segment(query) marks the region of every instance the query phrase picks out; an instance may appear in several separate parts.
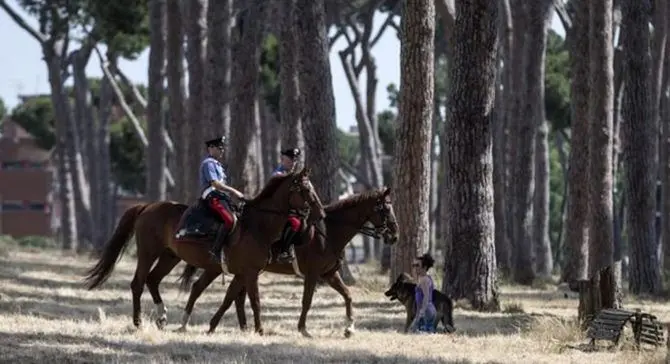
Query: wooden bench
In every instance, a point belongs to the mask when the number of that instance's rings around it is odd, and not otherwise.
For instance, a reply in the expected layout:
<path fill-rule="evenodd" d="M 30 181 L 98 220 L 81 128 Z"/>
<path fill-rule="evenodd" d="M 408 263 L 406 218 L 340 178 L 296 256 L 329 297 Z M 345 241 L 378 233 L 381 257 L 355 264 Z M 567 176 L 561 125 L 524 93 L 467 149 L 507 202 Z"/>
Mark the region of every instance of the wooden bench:
<path fill-rule="evenodd" d="M 656 347 L 662 345 L 664 340 L 663 328 L 654 315 L 643 313 L 638 310 L 634 312 L 630 311 L 613 309 L 605 309 L 598 312 L 595 318 L 590 322 L 587 332 L 587 337 L 591 339 L 591 344 L 594 345 L 596 340 L 605 340 L 612 341 L 616 345 L 618 344 L 624 329 L 626 323 L 630 322 L 634 337 L 635 343 L 638 348 L 643 344 L 648 344 Z"/>

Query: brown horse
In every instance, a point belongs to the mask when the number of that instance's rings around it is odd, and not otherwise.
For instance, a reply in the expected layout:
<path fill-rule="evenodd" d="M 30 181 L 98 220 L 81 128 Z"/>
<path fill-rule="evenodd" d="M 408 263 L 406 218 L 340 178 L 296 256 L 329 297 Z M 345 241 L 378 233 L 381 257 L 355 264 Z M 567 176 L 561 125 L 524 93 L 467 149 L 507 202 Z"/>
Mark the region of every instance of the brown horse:
<path fill-rule="evenodd" d="M 314 291 L 319 277 L 324 280 L 344 298 L 348 324 L 345 330 L 345 336 L 349 337 L 354 331 L 354 322 L 352 310 L 352 300 L 349 290 L 342 280 L 339 270 L 345 247 L 358 232 L 377 238 L 383 237 L 386 244 L 394 244 L 398 238 L 398 227 L 390 196 L 390 189 L 384 188 L 377 190 L 367 191 L 330 204 L 325 207 L 327 239 L 321 235 L 306 238 L 310 240 L 295 248 L 296 258 L 292 264 L 270 263 L 263 271 L 281 274 L 295 274 L 304 278 L 302 310 L 297 327 L 304 336 L 310 336 L 306 329 L 306 317 L 311 305 Z M 227 293 L 237 292 L 236 296 L 227 294 L 222 304 L 210 322 L 210 333 L 214 331 L 224 313 L 235 300 L 239 326 L 244 330 L 246 326 L 246 318 L 244 308 L 246 293 L 240 277 L 234 276 Z M 219 275 L 206 270 L 193 285 L 185 311 L 185 317 L 190 316 L 195 302 L 209 283 Z M 181 277 L 183 289 L 187 289 L 190 281 L 196 270 L 195 267 L 187 265 Z M 368 221 L 374 228 L 364 226 Z"/>
<path fill-rule="evenodd" d="M 86 280 L 88 289 L 93 289 L 107 280 L 131 236 L 135 231 L 138 259 L 135 275 L 131 283 L 133 302 L 133 323 L 138 328 L 141 324 L 141 314 L 140 299 L 146 282 L 157 309 L 159 317 L 156 322 L 159 328 L 163 328 L 167 322 L 167 312 L 158 289 L 161 280 L 182 260 L 191 265 L 211 271 L 227 270 L 241 276 L 248 291 L 254 315 L 256 331 L 262 334 L 260 318 L 260 302 L 258 292 L 258 276 L 269 260 L 270 245 L 280 234 L 290 210 L 310 211 L 306 226 L 310 225 L 326 216 L 323 207 L 309 179 L 310 170 L 306 168 L 300 172 L 272 178 L 258 195 L 246 203 L 238 222 L 233 228 L 223 249 L 225 263 L 221 265 L 214 263 L 208 251 L 210 241 L 191 237 L 175 238 L 175 233 L 188 206 L 164 201 L 137 205 L 128 209 L 121 218 L 116 230 L 98 262 L 88 273 Z M 150 268 L 158 258 L 155 268 Z"/>

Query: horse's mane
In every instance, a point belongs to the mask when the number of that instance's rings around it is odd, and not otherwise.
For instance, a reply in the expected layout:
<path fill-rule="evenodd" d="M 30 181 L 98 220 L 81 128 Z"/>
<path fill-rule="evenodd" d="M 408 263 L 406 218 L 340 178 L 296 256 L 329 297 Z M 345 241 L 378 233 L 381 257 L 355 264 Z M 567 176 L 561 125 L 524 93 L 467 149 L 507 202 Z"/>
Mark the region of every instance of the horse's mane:
<path fill-rule="evenodd" d="M 360 202 L 378 198 L 382 196 L 384 192 L 384 189 L 373 189 L 357 194 L 355 194 L 346 198 L 336 201 L 324 206 L 324 210 L 326 213 L 330 213 L 347 209 L 358 205 Z"/>
<path fill-rule="evenodd" d="M 256 196 L 251 199 L 247 201 L 247 205 L 252 205 L 257 204 L 266 199 L 271 197 L 276 191 L 279 187 L 286 179 L 294 177 L 296 173 L 288 173 L 290 174 L 273 176 L 267 183 L 264 187 Z"/>

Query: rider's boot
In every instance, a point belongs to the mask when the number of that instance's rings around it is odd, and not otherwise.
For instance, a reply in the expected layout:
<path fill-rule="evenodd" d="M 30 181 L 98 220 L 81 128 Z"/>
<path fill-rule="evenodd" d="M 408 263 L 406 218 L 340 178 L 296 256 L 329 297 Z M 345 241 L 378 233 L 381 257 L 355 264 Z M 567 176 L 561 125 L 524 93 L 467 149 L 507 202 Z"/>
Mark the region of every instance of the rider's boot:
<path fill-rule="evenodd" d="M 224 224 L 220 224 L 220 225 L 217 231 L 216 237 L 212 246 L 210 250 L 210 253 L 217 264 L 221 264 L 222 260 L 222 248 L 226 240 L 228 234 L 228 230 Z"/>
<path fill-rule="evenodd" d="M 276 263 L 291 263 L 295 257 L 294 255 L 293 242 L 299 232 L 293 231 L 291 227 L 287 226 L 286 230 L 284 232 L 283 237 L 280 243 L 281 245 L 281 250 L 276 259 Z"/>

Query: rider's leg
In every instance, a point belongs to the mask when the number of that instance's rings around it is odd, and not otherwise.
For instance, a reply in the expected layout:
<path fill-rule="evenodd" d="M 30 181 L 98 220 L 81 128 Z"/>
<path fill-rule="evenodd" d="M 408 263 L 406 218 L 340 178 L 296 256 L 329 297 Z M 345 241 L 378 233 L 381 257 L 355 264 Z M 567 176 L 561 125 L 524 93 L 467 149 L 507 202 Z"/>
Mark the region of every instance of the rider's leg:
<path fill-rule="evenodd" d="M 216 196 L 209 197 L 209 206 L 215 211 L 221 219 L 222 223 L 219 228 L 214 243 L 209 251 L 214 257 L 214 258 L 217 263 L 221 262 L 221 251 L 228 235 L 234 226 L 236 218 L 227 203 L 224 199 Z"/>
<path fill-rule="evenodd" d="M 294 216 L 290 216 L 285 227 L 284 231 L 282 235 L 281 248 L 281 252 L 277 258 L 278 261 L 282 261 L 284 262 L 292 260 L 294 257 L 293 248 L 293 242 L 299 233 L 301 227 L 301 223 L 299 218 Z"/>

